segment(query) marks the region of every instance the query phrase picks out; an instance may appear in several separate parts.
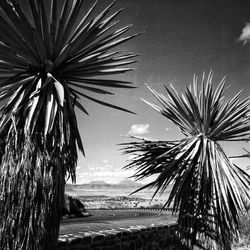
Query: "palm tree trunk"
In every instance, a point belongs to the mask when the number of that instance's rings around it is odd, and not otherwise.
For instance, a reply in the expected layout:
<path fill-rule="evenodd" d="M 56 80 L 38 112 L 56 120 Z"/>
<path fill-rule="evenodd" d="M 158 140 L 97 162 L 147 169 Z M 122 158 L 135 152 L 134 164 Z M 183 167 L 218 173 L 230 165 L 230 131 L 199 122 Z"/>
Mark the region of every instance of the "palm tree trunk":
<path fill-rule="evenodd" d="M 60 221 L 61 210 L 63 201 L 65 185 L 63 159 L 61 151 L 56 148 L 46 149 L 37 143 L 35 144 L 28 140 L 23 140 L 23 143 L 19 143 L 14 131 L 12 131 L 12 135 L 8 139 L 2 159 L 1 167 L 0 186 L 0 213 L 2 217 L 0 224 L 0 243 L 1 249 L 17 249 L 28 250 L 35 249 L 52 250 L 57 248 L 57 243 Z"/>

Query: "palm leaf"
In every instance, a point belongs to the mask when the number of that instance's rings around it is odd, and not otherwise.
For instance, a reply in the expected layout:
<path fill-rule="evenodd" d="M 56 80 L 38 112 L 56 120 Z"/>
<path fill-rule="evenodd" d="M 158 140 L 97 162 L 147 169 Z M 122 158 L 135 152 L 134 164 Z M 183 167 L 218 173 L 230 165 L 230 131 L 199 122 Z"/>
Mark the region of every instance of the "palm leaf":
<path fill-rule="evenodd" d="M 70 87 L 66 89 L 65 85 L 72 85 L 81 89 L 81 96 L 107 106 L 126 111 L 128 110 L 107 103 L 85 94 L 83 91 L 102 94 L 113 94 L 103 88 L 109 87 L 126 88 L 131 88 L 127 82 L 104 79 L 106 80 L 95 79 L 96 76 L 119 74 L 132 70 L 132 68 L 127 68 L 123 66 L 137 62 L 129 59 L 137 55 L 132 54 L 122 54 L 120 51 L 109 53 L 108 50 L 138 35 L 138 34 L 119 38 L 132 27 L 130 25 L 111 32 L 107 27 L 112 26 L 114 18 L 122 11 L 120 10 L 109 16 L 107 16 L 114 4 L 112 3 L 98 15 L 91 19 L 97 2 L 82 18 L 83 1 L 64 1 L 59 5 L 57 0 L 51 1 L 50 9 L 45 6 L 46 2 L 41 0 L 29 1 L 23 6 L 16 1 L 12 3 L 6 0 L 0 2 L 0 24 L 4 31 L 0 36 L 0 44 L 1 58 L 0 70 L 6 73 L 5 81 L 1 83 L 2 88 L 1 101 L 13 94 L 12 92 L 27 81 L 27 85 L 31 85 L 34 93 L 37 89 L 35 83 L 28 79 L 35 76 L 37 80 L 42 81 L 41 87 L 40 96 L 47 95 L 48 88 L 47 86 L 49 77 L 53 77 L 54 81 L 54 85 L 52 93 L 53 97 L 57 104 L 62 105 L 66 96 L 70 99 L 65 102 L 74 103 L 76 90 Z M 16 84 L 15 77 L 17 75 L 23 76 L 24 83 Z M 46 100 L 42 102 L 44 108 L 36 110 L 44 114 L 48 105 Z M 78 101 L 76 107 L 86 111 L 84 107 Z M 23 9 L 31 9 L 31 16 L 27 15 Z M 23 99 L 20 105 L 27 104 L 29 99 Z M 69 91 L 69 95 L 62 95 L 63 91 Z M 48 122 L 47 118 L 43 121 L 46 128 Z M 35 119 L 35 113 L 29 112 L 34 115 L 28 119 Z M 93 83 L 96 87 L 85 86 Z M 56 113 L 61 112 L 58 108 Z M 34 123 L 29 120 L 29 124 Z M 9 79 L 14 79 L 9 82 Z M 48 119 L 52 121 L 55 119 Z"/>
<path fill-rule="evenodd" d="M 169 197 L 164 206 L 172 207 L 174 213 L 178 213 L 178 231 L 184 245 L 191 249 L 196 245 L 211 250 L 214 242 L 221 245 L 223 249 L 229 249 L 232 241 L 232 235 L 238 236 L 240 211 L 244 209 L 244 199 L 249 199 L 250 176 L 231 162 L 220 145 L 220 141 L 240 140 L 248 141 L 250 134 L 249 118 L 250 106 L 249 98 L 240 101 L 240 92 L 227 101 L 224 96 L 225 88 L 225 77 L 215 90 L 212 84 L 212 73 L 210 73 L 206 82 L 203 74 L 201 88 L 198 87 L 197 77 L 194 77 L 193 84 L 186 88 L 185 94 L 181 94 L 175 90 L 173 86 L 169 88 L 165 86 L 168 98 L 148 87 L 158 101 L 162 104 L 163 108 L 145 101 L 154 109 L 178 126 L 185 136 L 183 140 L 173 141 L 152 141 L 141 139 L 140 141 L 122 144 L 125 153 L 137 155 L 125 168 L 137 168 L 134 177 L 138 180 L 157 174 L 155 180 L 139 189 L 155 188 L 155 195 L 164 193 L 169 184 L 173 185 Z"/>

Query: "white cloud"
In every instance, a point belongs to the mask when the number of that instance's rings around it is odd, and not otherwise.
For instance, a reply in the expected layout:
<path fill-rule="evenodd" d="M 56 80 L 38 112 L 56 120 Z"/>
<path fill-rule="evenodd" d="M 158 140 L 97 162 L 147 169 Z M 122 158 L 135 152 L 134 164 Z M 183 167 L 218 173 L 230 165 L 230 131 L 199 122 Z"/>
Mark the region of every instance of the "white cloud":
<path fill-rule="evenodd" d="M 130 129 L 128 133 L 131 135 L 140 135 L 149 133 L 149 129 L 150 125 L 148 124 L 133 124 Z"/>
<path fill-rule="evenodd" d="M 104 165 L 105 169 L 114 169 L 114 166 L 107 164 Z"/>
<path fill-rule="evenodd" d="M 100 172 L 113 169 L 114 167 L 112 165 L 108 164 L 101 165 L 99 164 L 94 164 L 92 165 L 87 165 L 86 168 L 83 169 L 84 172 L 87 171 L 91 173 L 96 172 Z"/>
<path fill-rule="evenodd" d="M 250 42 L 250 23 L 246 23 L 245 27 L 242 29 L 242 32 L 238 40 L 243 42 L 243 44 L 247 44 L 245 43 Z"/>
<path fill-rule="evenodd" d="M 133 175 L 134 173 L 134 171 L 130 170 L 126 170 L 112 171 L 108 170 L 106 171 L 102 171 L 94 172 L 90 173 L 90 172 L 81 173 L 76 176 L 77 178 L 77 183 L 87 183 L 91 181 L 104 181 L 108 183 L 117 183 L 124 179 L 129 177 Z"/>
<path fill-rule="evenodd" d="M 133 175 L 134 171 L 133 170 L 129 170 L 121 169 L 121 167 L 116 167 L 115 165 L 107 164 L 109 163 L 104 164 L 102 160 L 102 163 L 98 163 L 88 164 L 83 167 L 82 167 L 77 171 L 76 176 L 76 180 L 77 184 L 86 183 L 88 183 L 92 181 L 104 181 L 108 183 L 117 183 Z M 70 179 L 69 182 L 70 184 Z"/>
<path fill-rule="evenodd" d="M 135 170 L 133 169 L 127 169 L 127 170 L 107 164 L 102 165 L 100 164 L 89 164 L 84 167 L 81 167 L 79 172 L 79 168 L 76 175 L 76 183 L 79 184 L 84 183 L 88 183 L 92 181 L 104 181 L 108 183 L 118 183 L 123 180 L 130 177 L 135 174 Z M 152 176 L 146 179 L 139 181 L 143 183 L 148 183 L 156 178 L 155 176 Z M 131 159 L 136 156 L 134 155 L 130 155 L 129 159 Z M 67 183 L 71 183 L 71 179 L 69 179 Z"/>

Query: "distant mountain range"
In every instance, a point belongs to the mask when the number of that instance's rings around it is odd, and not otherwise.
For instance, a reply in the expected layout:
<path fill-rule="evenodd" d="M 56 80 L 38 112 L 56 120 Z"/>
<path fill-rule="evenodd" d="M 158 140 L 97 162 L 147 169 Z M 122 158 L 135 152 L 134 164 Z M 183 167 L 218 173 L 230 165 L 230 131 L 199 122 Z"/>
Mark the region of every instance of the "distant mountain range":
<path fill-rule="evenodd" d="M 132 185 L 136 184 L 137 186 L 137 184 L 141 185 L 140 183 L 132 181 L 133 180 L 123 180 L 117 183 L 110 183 L 103 181 L 92 181 L 88 183 L 80 184 L 81 185 L 90 185 L 88 184 L 92 185 L 94 184 L 95 185 Z"/>
<path fill-rule="evenodd" d="M 104 181 L 92 181 L 88 183 L 80 184 L 67 184 L 66 187 L 66 191 L 75 190 L 87 190 L 91 189 L 96 190 L 114 190 L 116 189 L 131 190 L 131 192 L 136 190 L 146 185 L 138 182 L 135 182 L 131 180 L 125 179 L 118 183 L 114 184 L 108 183 Z M 172 186 L 171 184 L 167 187 L 166 192 L 170 192 L 171 188 L 172 190 Z M 154 189 L 153 189 L 148 189 L 151 190 L 153 193 Z"/>
<path fill-rule="evenodd" d="M 104 181 L 92 181 L 88 183 L 84 183 L 86 184 L 97 185 L 108 185 L 108 183 Z M 82 185 L 83 185 L 83 184 L 82 183 Z"/>
<path fill-rule="evenodd" d="M 114 184 L 108 183 L 104 181 L 92 181 L 88 183 L 82 184 L 67 184 L 66 187 L 65 192 L 70 195 L 80 197 L 85 197 L 83 196 L 90 197 L 88 196 L 94 197 L 111 196 L 109 197 L 120 196 L 128 196 L 145 185 L 141 183 L 135 182 L 131 180 L 125 179 L 118 183 Z M 138 197 L 145 199 L 151 199 L 155 191 L 154 187 L 151 189 L 144 189 L 134 195 Z M 169 185 L 165 191 L 163 196 L 161 196 L 161 200 L 164 195 L 165 195 L 165 199 L 167 198 L 172 187 L 172 185 Z"/>
<path fill-rule="evenodd" d="M 108 183 L 104 181 L 92 181 L 86 184 L 89 185 L 87 184 L 94 185 L 92 184 L 99 185 L 118 185 L 125 186 L 123 185 L 128 186 L 142 186 L 143 184 L 137 182 L 133 182 L 135 181 L 125 179 L 118 183 Z"/>
<path fill-rule="evenodd" d="M 96 188 L 107 187 L 111 187 L 118 188 L 116 187 L 127 188 L 125 187 L 132 188 L 137 188 L 137 189 L 143 186 L 143 184 L 135 182 L 134 181 L 125 179 L 118 183 L 114 184 L 108 183 L 104 181 L 92 181 L 88 183 L 80 184 L 66 184 L 67 188 L 75 187 L 84 188 Z"/>

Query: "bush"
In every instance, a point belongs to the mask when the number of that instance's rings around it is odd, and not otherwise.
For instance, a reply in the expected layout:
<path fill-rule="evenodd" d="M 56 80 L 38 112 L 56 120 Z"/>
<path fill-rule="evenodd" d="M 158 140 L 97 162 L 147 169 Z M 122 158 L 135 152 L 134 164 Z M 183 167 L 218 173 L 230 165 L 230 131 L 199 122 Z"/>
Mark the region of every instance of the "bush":
<path fill-rule="evenodd" d="M 247 237 L 249 242 L 250 242 L 250 211 L 242 213 L 241 217 L 240 218 L 240 235 L 243 236 Z"/>
<path fill-rule="evenodd" d="M 239 242 L 235 243 L 233 249 L 237 249 L 237 247 L 246 247 L 250 245 L 250 210 L 243 212 L 240 217 L 240 229 L 239 227 L 240 234 L 240 238 Z"/>

